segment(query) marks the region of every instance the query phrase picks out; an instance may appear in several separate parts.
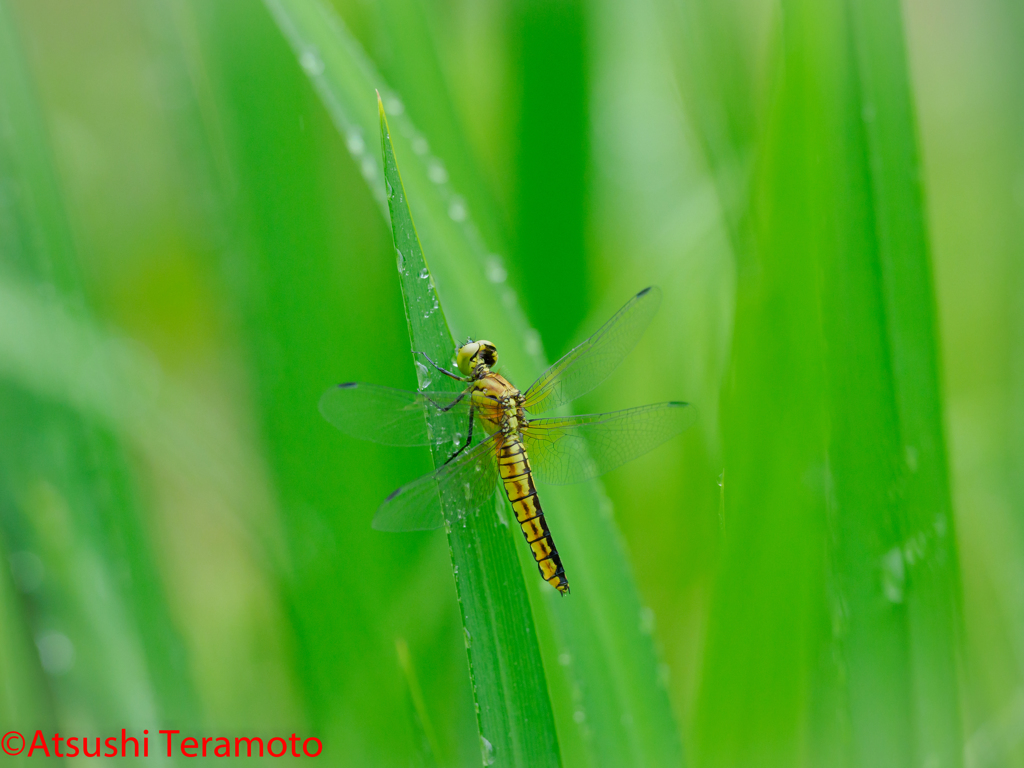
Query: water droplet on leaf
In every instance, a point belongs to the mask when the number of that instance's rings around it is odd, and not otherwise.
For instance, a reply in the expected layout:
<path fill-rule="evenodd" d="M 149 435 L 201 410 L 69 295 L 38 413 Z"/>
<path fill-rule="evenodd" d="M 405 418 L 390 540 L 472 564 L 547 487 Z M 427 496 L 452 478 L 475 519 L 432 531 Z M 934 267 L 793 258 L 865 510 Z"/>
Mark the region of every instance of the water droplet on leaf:
<path fill-rule="evenodd" d="M 543 349 L 540 334 L 535 328 L 528 328 L 524 335 L 524 346 L 527 353 L 533 356 L 542 355 Z"/>
<path fill-rule="evenodd" d="M 507 278 L 507 271 L 503 264 L 501 257 L 496 254 L 492 254 L 487 257 L 485 268 L 485 275 L 490 282 L 497 284 L 503 283 Z"/>
<path fill-rule="evenodd" d="M 71 640 L 61 632 L 51 631 L 45 633 L 38 637 L 36 643 L 41 665 L 46 673 L 56 676 L 61 675 L 67 672 L 74 666 L 75 656 L 75 648 Z"/>
<path fill-rule="evenodd" d="M 904 597 L 905 581 L 905 566 L 903 554 L 899 547 L 895 547 L 885 554 L 882 559 L 882 589 L 885 596 L 890 602 L 901 603 Z"/>
<path fill-rule="evenodd" d="M 316 49 L 312 48 L 307 48 L 300 56 L 300 64 L 305 72 L 312 76 L 317 76 L 323 73 L 325 67 L 322 59 Z"/>
<path fill-rule="evenodd" d="M 466 205 L 464 201 L 461 197 L 455 197 L 448 206 L 448 214 L 451 219 L 456 222 L 461 222 L 465 220 L 468 213 Z"/>
<path fill-rule="evenodd" d="M 418 381 L 418 386 L 420 390 L 424 390 L 431 384 L 431 378 L 430 371 L 423 363 L 417 360 L 414 363 Z"/>
<path fill-rule="evenodd" d="M 352 154 L 357 155 L 362 154 L 365 148 L 365 143 L 360 133 L 354 130 L 353 132 L 349 133 L 346 140 L 347 147 Z"/>
<path fill-rule="evenodd" d="M 428 164 L 427 174 L 429 179 L 436 184 L 444 184 L 448 179 L 448 175 L 446 170 L 441 162 L 437 160 L 433 160 Z"/>

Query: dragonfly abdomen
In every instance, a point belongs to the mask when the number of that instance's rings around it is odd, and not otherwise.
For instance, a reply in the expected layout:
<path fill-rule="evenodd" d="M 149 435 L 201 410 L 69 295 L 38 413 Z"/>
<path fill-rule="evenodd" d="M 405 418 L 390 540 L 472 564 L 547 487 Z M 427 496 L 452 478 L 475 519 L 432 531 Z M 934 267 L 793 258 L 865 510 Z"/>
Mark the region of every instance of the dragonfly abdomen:
<path fill-rule="evenodd" d="M 519 435 L 507 436 L 499 450 L 498 458 L 500 474 L 505 490 L 543 578 L 563 594 L 569 594 L 569 587 L 559 555 L 547 526 L 534 483 L 526 450 Z"/>

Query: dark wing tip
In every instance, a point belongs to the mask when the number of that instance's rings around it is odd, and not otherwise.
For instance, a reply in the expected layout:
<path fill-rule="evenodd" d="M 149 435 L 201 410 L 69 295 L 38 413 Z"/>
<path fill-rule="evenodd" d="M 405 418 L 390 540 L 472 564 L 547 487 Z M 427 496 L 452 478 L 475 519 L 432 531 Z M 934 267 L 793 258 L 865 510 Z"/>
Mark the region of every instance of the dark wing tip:
<path fill-rule="evenodd" d="M 402 487 L 399 487 L 386 497 L 385 501 L 381 505 L 385 504 L 395 498 L 402 491 Z"/>
<path fill-rule="evenodd" d="M 359 383 L 353 382 L 342 383 L 337 385 L 337 388 L 342 389 L 348 389 L 357 387 Z"/>
<path fill-rule="evenodd" d="M 691 405 L 687 402 L 679 401 L 670 401 L 665 404 L 674 407 L 687 407 Z"/>
<path fill-rule="evenodd" d="M 636 296 L 639 297 L 643 296 L 649 292 L 652 288 L 654 286 L 648 286 L 639 292 Z"/>

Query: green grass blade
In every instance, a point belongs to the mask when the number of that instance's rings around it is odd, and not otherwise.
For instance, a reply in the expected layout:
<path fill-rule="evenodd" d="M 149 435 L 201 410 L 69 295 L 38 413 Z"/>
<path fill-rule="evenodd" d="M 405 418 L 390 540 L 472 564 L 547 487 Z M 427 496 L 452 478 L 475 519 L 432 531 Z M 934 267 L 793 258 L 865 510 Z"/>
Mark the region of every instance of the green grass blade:
<path fill-rule="evenodd" d="M 410 716 L 414 742 L 419 760 L 420 768 L 437 768 L 440 751 L 435 733 L 412 660 L 407 641 L 403 638 L 397 638 L 395 643 L 398 660 L 407 684 Z"/>
<path fill-rule="evenodd" d="M 564 685 L 551 686 L 557 693 L 554 705 L 560 734 L 583 742 L 589 764 L 613 766 L 680 765 L 683 752 L 666 691 L 660 679 L 658 659 L 622 543 L 600 486 L 591 482 L 579 487 L 545 489 L 547 505 L 558 512 L 553 531 L 573 581 L 573 595 L 564 600 L 534 577 L 535 569 L 521 546 L 517 550 L 530 575 L 526 582 L 539 623 L 551 628 L 543 634 L 542 654 L 549 674 L 565 674 Z M 428 144 L 341 22 L 323 3 L 307 0 L 265 0 L 320 95 L 382 208 L 385 202 L 383 181 L 367 158 L 366 139 L 378 124 L 368 96 L 378 87 L 389 112 L 392 140 L 403 160 L 403 181 L 423 249 L 430 257 L 430 273 L 445 304 L 445 314 L 457 337 L 469 333 L 490 338 L 501 348 L 503 367 L 518 382 L 531 382 L 544 368 L 538 336 L 526 321 L 516 293 L 505 283 L 506 272 L 500 258 L 490 253 L 469 215 L 474 203 L 459 196 L 448 183 L 444 164 L 430 153 Z"/>
<path fill-rule="evenodd" d="M 557 736 L 535 630 L 521 570 L 517 568 L 514 531 L 489 509 L 446 526 L 464 627 L 484 762 L 515 766 L 560 766 Z M 411 215 L 397 164 L 382 102 L 379 106 L 383 163 L 397 262 L 413 351 L 422 351 L 443 365 L 450 360 L 455 344 L 440 306 Z M 458 392 L 465 386 L 432 370 L 416 359 L 422 389 L 432 380 L 430 387 Z M 431 445 L 434 466 L 442 466 L 451 453 L 452 445 Z M 447 520 L 457 521 L 458 498 L 442 498 Z"/>
<path fill-rule="evenodd" d="M 580 0 L 571 0 L 554 7 L 547 3 L 521 3 L 513 6 L 509 25 L 514 31 L 516 76 L 520 99 L 515 184 L 515 251 L 532 320 L 545 331 L 545 345 L 553 357 L 568 350 L 573 333 L 583 322 L 588 302 L 586 274 L 589 163 L 591 158 L 589 112 L 586 4 Z"/>
<path fill-rule="evenodd" d="M 930 278 L 898 7 L 831 5 L 795 0 L 784 5 L 781 54 L 784 61 L 763 143 L 750 220 L 756 223 L 750 252 L 742 253 L 731 383 L 725 407 L 727 560 L 717 604 L 702 717 L 700 752 L 708 764 L 905 766 L 913 764 L 958 765 L 962 762 L 955 664 L 958 589 L 938 402 Z M 738 699 L 752 703 L 731 735 L 721 730 L 726 708 L 734 708 Z M 756 661 L 747 642 L 731 638 L 742 630 L 763 645 Z M 767 692 L 755 703 L 746 692 L 751 689 Z M 920 390 L 922 403 L 906 404 Z M 764 758 L 768 737 L 775 749 Z"/>
<path fill-rule="evenodd" d="M 872 199 L 888 347 L 891 363 L 899 442 L 892 458 L 903 464 L 900 491 L 905 540 L 899 554 L 911 588 L 908 593 L 913 722 L 922 760 L 937 765 L 959 766 L 964 759 L 957 677 L 957 660 L 961 631 L 959 571 L 955 543 L 939 383 L 938 347 L 934 289 L 920 178 L 920 163 L 900 3 L 890 0 L 869 0 L 865 2 L 848 2 L 864 119 Z"/>
<path fill-rule="evenodd" d="M 3 390 L 0 489 L 0 538 L 15 558 L 31 558 L 48 578 L 23 594 L 24 623 L 35 636 L 57 633 L 78 660 L 75 666 L 46 674 L 53 701 L 88 700 L 103 702 L 91 715 L 105 722 L 144 727 L 148 716 L 183 718 L 194 709 L 196 696 L 184 665 L 184 653 L 154 562 L 146 525 L 147 511 L 132 473 L 128 442 L 102 410 L 122 414 L 138 401 L 131 394 L 117 400 L 107 382 L 126 383 L 117 364 L 106 365 L 100 386 L 86 371 L 116 345 L 103 334 L 83 333 L 72 339 L 64 332 L 91 328 L 76 245 L 55 170 L 56 163 L 8 2 L 0 2 L 0 181 L 5 191 L 0 197 L 0 254 L 0 289 L 4 318 L 0 340 L 0 386 Z"/>

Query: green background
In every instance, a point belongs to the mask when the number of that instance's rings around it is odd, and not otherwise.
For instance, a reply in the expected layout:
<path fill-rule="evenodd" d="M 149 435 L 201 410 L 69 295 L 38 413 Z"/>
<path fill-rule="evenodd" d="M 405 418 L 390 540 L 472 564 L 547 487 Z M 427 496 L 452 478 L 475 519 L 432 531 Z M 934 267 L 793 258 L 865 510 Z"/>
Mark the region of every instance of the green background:
<path fill-rule="evenodd" d="M 908 2 L 645 0 L 470 1 L 378 0 L 333 4 L 379 74 L 387 109 L 416 125 L 426 143 L 396 147 L 403 174 L 420 155 L 427 178 L 459 193 L 449 218 L 478 227 L 482 258 L 424 249 L 428 264 L 484 274 L 498 302 L 434 273 L 454 337 L 510 338 L 510 311 L 526 314 L 525 351 L 554 360 L 648 283 L 666 294 L 660 314 L 620 371 L 575 407 L 585 413 L 678 398 L 697 404 L 702 418 L 692 431 L 602 481 L 615 516 L 643 610 L 608 622 L 635 622 L 658 656 L 675 726 L 651 723 L 694 766 L 1024 766 L 1024 12 L 1015 0 Z M 481 755 L 463 631 L 444 534 L 379 534 L 368 525 L 381 498 L 431 468 L 427 451 L 360 444 L 331 429 L 315 410 L 322 390 L 344 379 L 416 387 L 374 134 L 340 135 L 315 77 L 324 64 L 294 54 L 273 9 L 308 3 L 240 0 L 0 0 L 0 729 L 91 736 L 172 727 L 200 735 L 316 734 L 331 766 L 480 765 Z M 544 652 L 563 765 L 656 765 L 648 753 L 603 753 L 573 686 L 601 681 L 562 677 L 563 658 Z M 637 674 L 624 647 L 604 671 L 615 681 Z M 373 87 L 355 97 L 372 114 Z"/>

